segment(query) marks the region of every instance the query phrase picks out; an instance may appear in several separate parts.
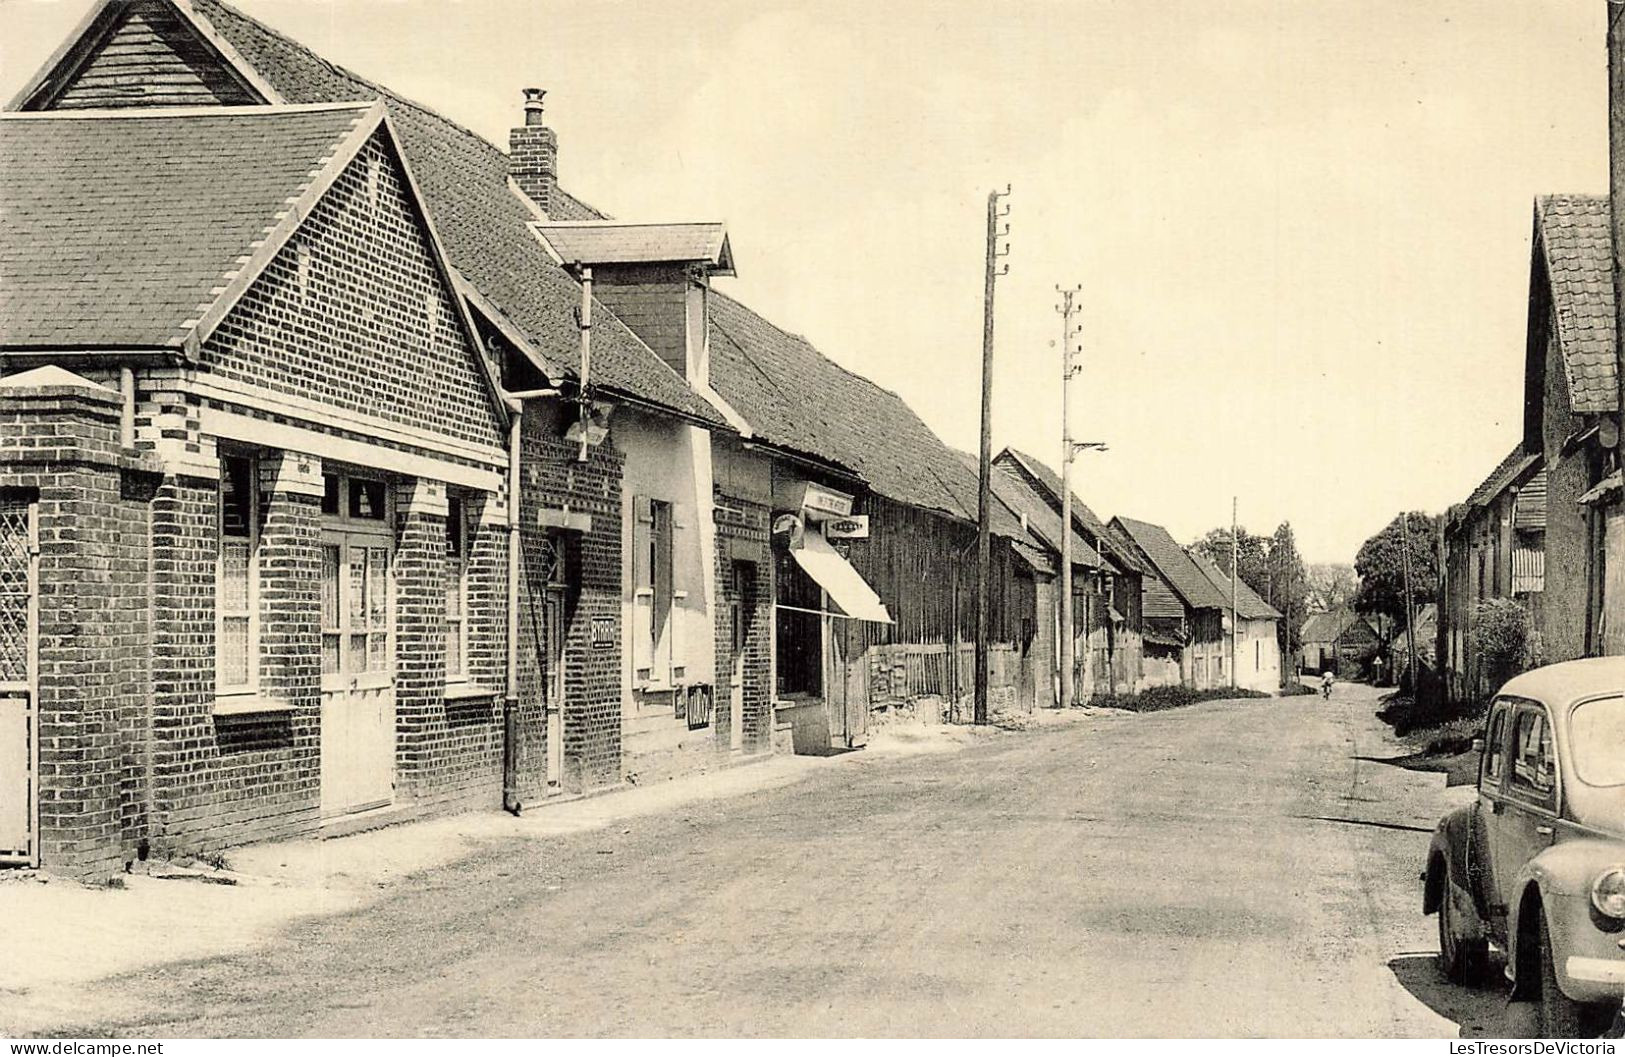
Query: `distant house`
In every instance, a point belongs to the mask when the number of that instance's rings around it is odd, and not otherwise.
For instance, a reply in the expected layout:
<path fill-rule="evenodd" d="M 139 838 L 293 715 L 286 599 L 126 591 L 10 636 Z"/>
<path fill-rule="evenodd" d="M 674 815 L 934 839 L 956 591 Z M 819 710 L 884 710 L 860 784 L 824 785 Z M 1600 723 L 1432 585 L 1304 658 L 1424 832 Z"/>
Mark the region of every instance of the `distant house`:
<path fill-rule="evenodd" d="M 1226 622 L 1230 600 L 1162 526 L 1119 516 L 1112 519 L 1110 528 L 1119 541 L 1154 571 L 1159 587 L 1154 584 L 1144 589 L 1142 608 L 1159 614 L 1152 626 L 1159 639 L 1176 639 L 1180 644 L 1180 681 L 1185 685 L 1199 690 L 1230 685 L 1229 644 Z M 1170 597 L 1178 604 L 1179 616 L 1174 617 Z"/>
<path fill-rule="evenodd" d="M 1074 492 L 1072 503 L 1074 565 L 1083 564 L 1074 580 L 1074 627 L 1076 632 L 1074 694 L 1079 701 L 1101 694 L 1135 692 L 1141 687 L 1143 655 L 1142 581 L 1149 569 L 1109 532 L 1108 528 Z M 1007 447 L 994 460 L 996 486 L 1031 528 L 1047 525 L 1047 543 L 1058 559 L 1063 488 L 1059 475 L 1041 460 Z"/>
<path fill-rule="evenodd" d="M 1311 614 L 1302 629 L 1301 665 L 1305 672 L 1321 673 L 1329 670 L 1340 675 L 1353 676 L 1364 671 L 1381 647 L 1381 638 L 1367 620 L 1349 608 Z"/>
<path fill-rule="evenodd" d="M 1228 648 L 1233 668 L 1233 683 L 1240 688 L 1271 692 L 1281 688 L 1281 676 L 1279 622 L 1283 615 L 1262 599 L 1244 581 L 1234 581 L 1203 555 L 1192 552 L 1191 558 L 1226 599 L 1226 631 L 1234 630 L 1223 645 Z"/>
<path fill-rule="evenodd" d="M 1547 477 L 1542 458 L 1519 445 L 1484 479 L 1464 503 L 1459 504 L 1447 514 L 1445 532 L 1445 609 L 1442 615 L 1442 632 L 1443 666 L 1452 698 L 1477 697 L 1487 692 L 1471 641 L 1477 604 L 1487 599 L 1504 598 L 1516 600 L 1527 609 L 1537 636 L 1543 621 L 1545 590 L 1545 540 L 1547 521 Z M 1419 619 L 1418 650 L 1426 636 Z M 1431 637 L 1426 644 L 1430 658 L 1436 645 Z"/>

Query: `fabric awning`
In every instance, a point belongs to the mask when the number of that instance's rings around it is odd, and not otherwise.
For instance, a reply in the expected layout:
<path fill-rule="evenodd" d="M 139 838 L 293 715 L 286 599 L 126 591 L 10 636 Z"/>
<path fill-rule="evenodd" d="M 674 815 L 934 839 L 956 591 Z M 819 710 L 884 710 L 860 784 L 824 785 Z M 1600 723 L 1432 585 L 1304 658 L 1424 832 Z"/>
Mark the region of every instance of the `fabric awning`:
<path fill-rule="evenodd" d="M 830 600 L 847 616 L 877 623 L 894 623 L 886 608 L 872 588 L 849 562 L 830 545 L 820 532 L 808 530 L 802 536 L 800 545 L 790 552 L 798 564 L 829 596 Z"/>

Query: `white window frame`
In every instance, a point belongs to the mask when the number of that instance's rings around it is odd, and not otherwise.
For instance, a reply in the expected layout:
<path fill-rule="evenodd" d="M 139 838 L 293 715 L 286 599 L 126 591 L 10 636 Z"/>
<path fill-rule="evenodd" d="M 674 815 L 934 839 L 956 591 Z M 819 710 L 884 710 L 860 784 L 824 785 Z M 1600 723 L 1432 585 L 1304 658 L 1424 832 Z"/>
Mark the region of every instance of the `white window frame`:
<path fill-rule="evenodd" d="M 448 533 L 448 546 L 445 575 L 447 579 L 446 603 L 449 603 L 455 592 L 459 615 L 455 619 L 459 666 L 455 672 L 451 667 L 449 646 L 453 633 L 453 621 L 448 604 L 445 615 L 447 648 L 446 652 L 445 683 L 450 684 L 466 684 L 469 680 L 469 629 L 468 586 L 471 563 L 472 541 L 470 537 L 470 520 L 466 496 L 454 495 L 448 497 L 447 527 Z M 454 553 L 449 548 L 454 522 L 461 551 Z"/>
<path fill-rule="evenodd" d="M 259 460 L 255 452 L 229 451 L 220 452 L 220 474 L 216 498 L 215 609 L 215 688 L 217 698 L 252 696 L 258 694 L 260 670 L 260 576 L 259 572 L 260 514 Z M 247 618 L 245 682 L 228 686 L 222 683 L 220 645 L 228 616 L 220 602 L 224 595 L 224 566 L 222 554 L 225 545 L 224 518 L 226 463 L 227 459 L 244 459 L 248 465 L 248 536 L 247 583 L 245 589 L 247 613 L 232 613 L 229 617 Z"/>

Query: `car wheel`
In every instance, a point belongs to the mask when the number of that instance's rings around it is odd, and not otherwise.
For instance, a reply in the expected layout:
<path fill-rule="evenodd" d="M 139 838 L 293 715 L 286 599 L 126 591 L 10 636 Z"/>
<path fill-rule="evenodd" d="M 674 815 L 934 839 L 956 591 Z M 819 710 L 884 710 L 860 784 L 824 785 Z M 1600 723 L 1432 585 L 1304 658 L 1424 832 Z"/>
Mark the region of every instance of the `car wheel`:
<path fill-rule="evenodd" d="M 1565 995 L 1559 987 L 1548 927 L 1543 915 L 1538 919 L 1539 963 L 1540 974 L 1539 1021 L 1542 1038 L 1581 1038 L 1586 1010 L 1582 1005 Z"/>
<path fill-rule="evenodd" d="M 1453 905 L 1453 881 L 1447 869 L 1437 919 L 1440 951 L 1438 963 L 1442 973 L 1448 980 L 1465 984 L 1473 982 L 1482 967 L 1487 951 L 1483 940 L 1463 935 L 1458 913 Z"/>

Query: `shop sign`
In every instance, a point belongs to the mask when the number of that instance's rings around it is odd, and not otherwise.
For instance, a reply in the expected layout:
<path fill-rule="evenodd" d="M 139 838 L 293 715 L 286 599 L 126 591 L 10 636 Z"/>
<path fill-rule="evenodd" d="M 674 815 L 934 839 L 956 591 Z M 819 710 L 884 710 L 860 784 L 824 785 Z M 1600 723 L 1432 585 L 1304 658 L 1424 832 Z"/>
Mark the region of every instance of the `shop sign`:
<path fill-rule="evenodd" d="M 852 514 L 853 497 L 824 487 L 812 482 L 807 482 L 803 498 L 803 509 L 810 514 L 814 514 L 844 518 Z"/>
<path fill-rule="evenodd" d="M 591 641 L 593 649 L 609 649 L 615 645 L 616 640 L 614 619 L 609 617 L 594 617 L 591 622 Z"/>
<path fill-rule="evenodd" d="M 869 539 L 869 515 L 861 514 L 828 519 L 824 524 L 826 538 L 833 540 L 842 539 Z"/>

